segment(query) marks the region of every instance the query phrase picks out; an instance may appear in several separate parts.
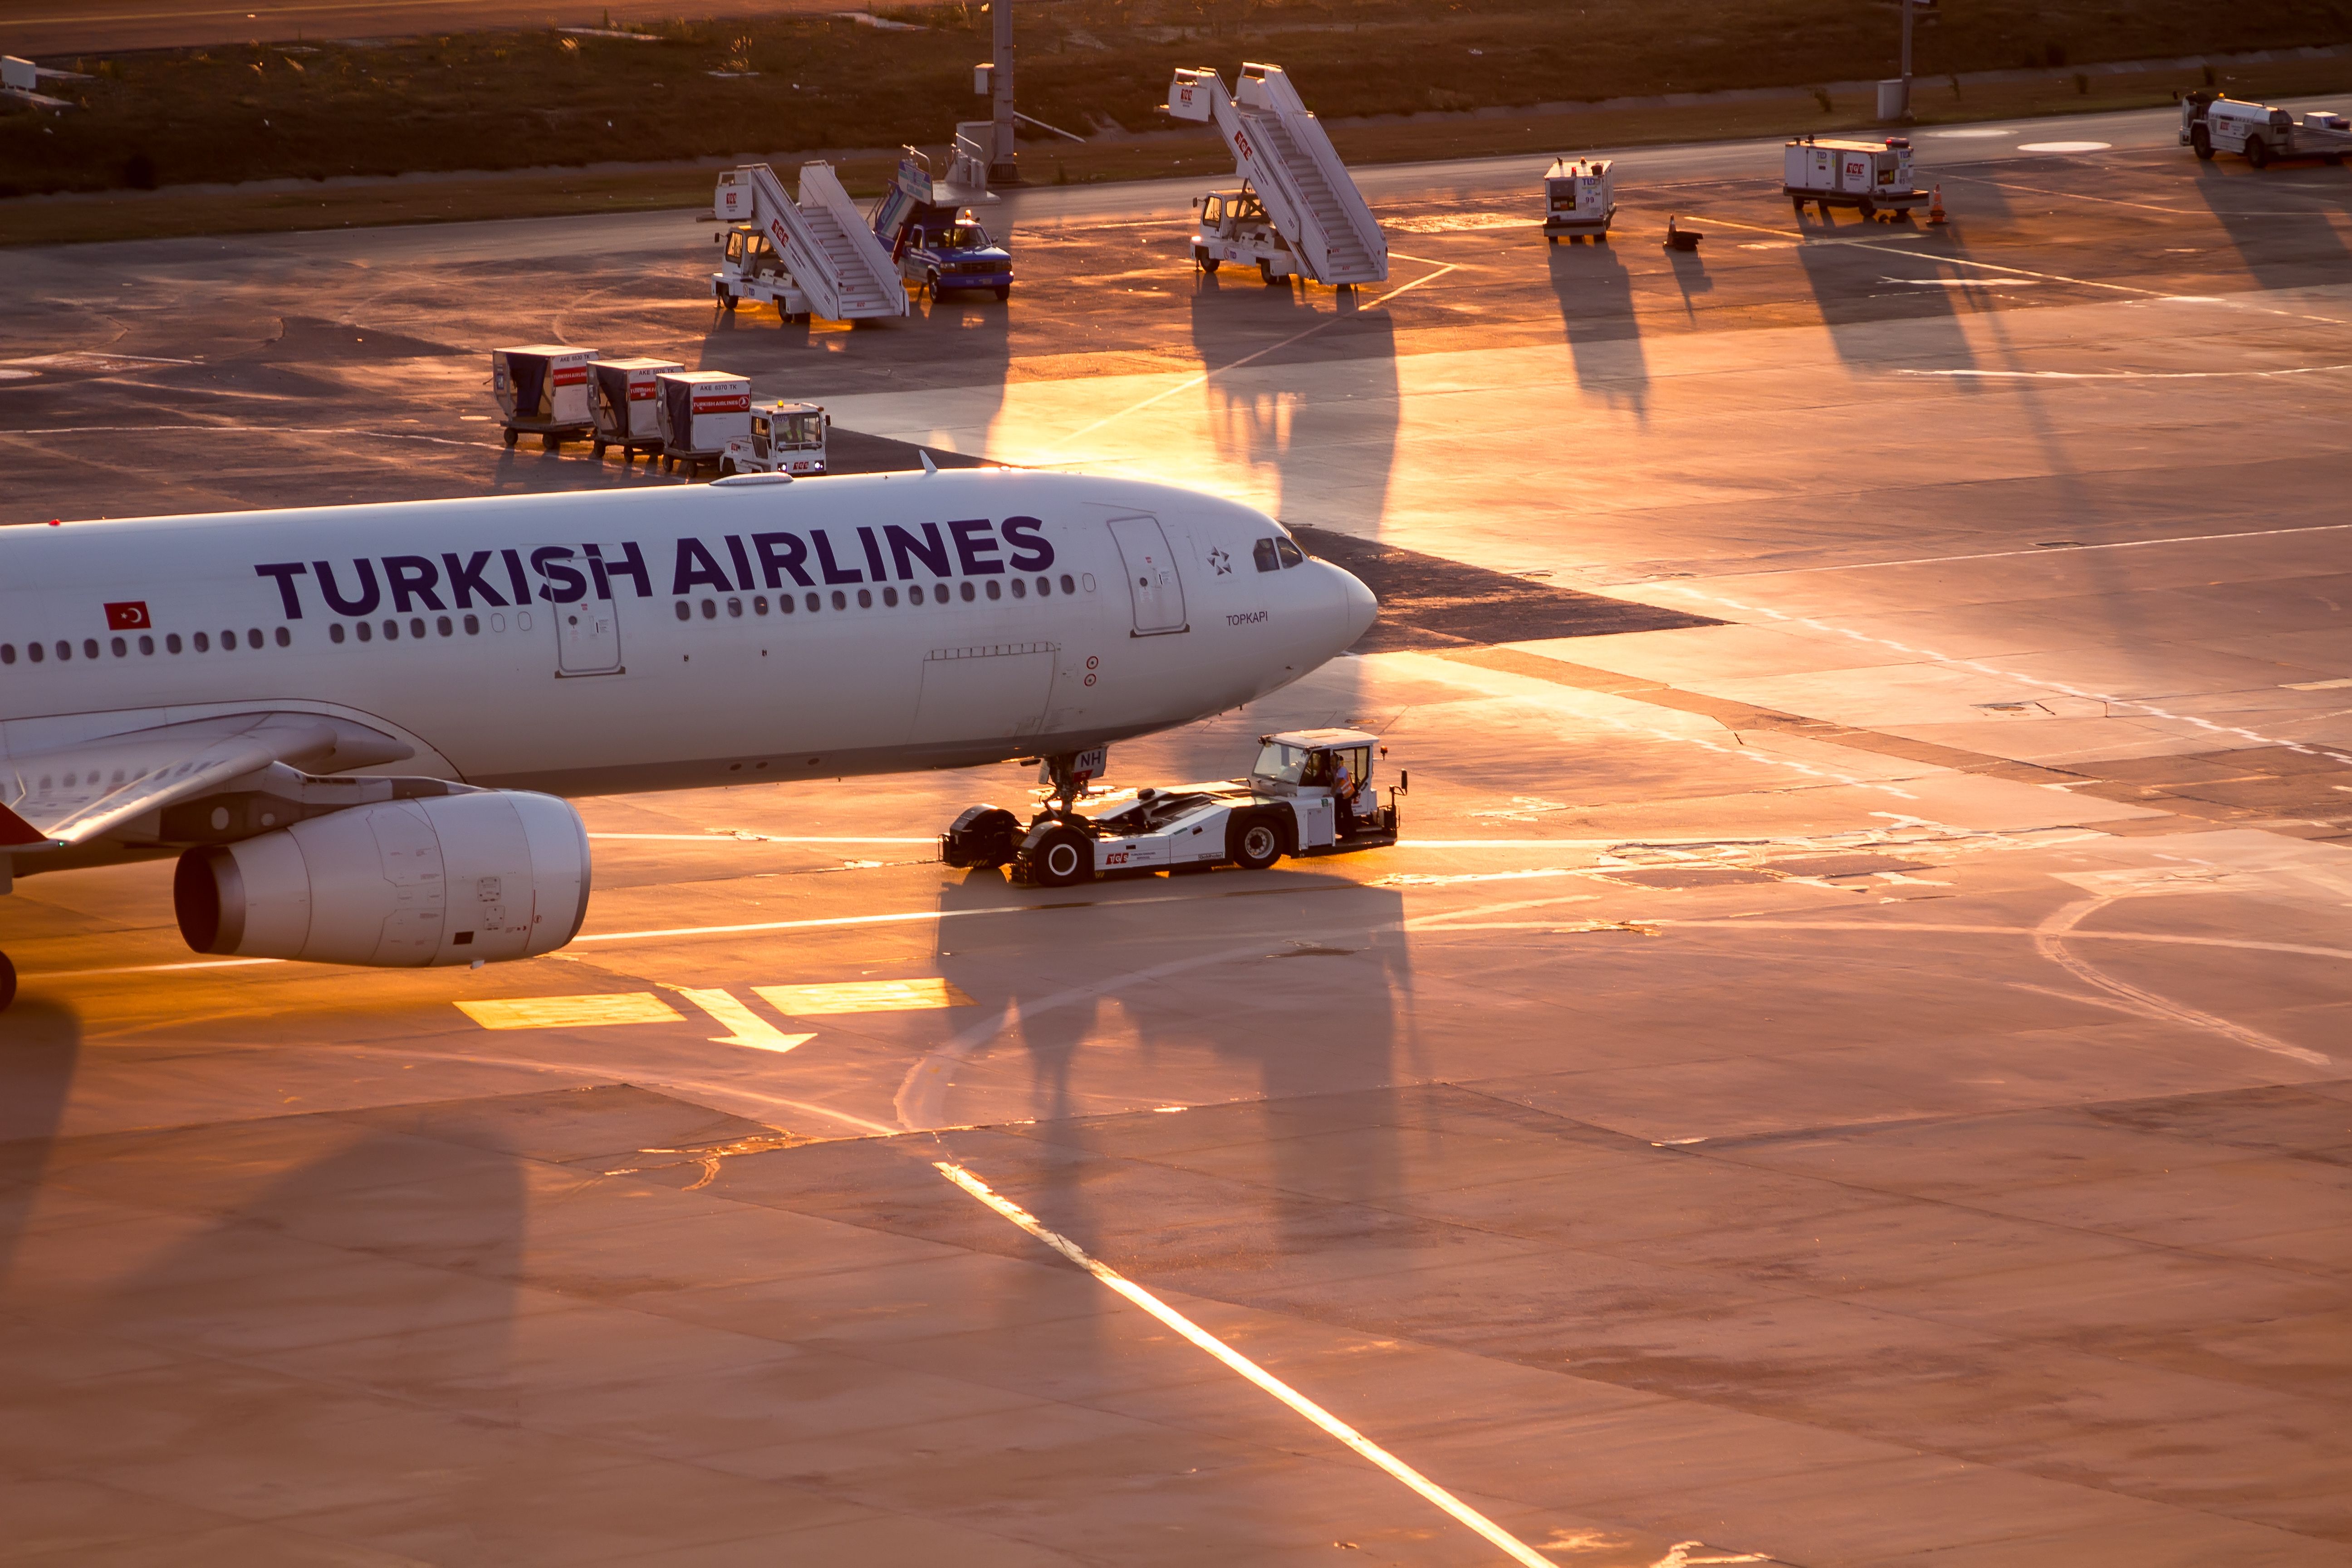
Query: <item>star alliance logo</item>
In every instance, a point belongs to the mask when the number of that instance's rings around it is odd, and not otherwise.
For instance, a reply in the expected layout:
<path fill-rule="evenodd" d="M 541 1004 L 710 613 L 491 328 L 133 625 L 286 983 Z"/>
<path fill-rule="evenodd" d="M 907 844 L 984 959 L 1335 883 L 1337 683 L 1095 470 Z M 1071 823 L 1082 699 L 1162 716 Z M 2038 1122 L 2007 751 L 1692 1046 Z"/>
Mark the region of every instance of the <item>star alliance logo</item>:
<path fill-rule="evenodd" d="M 1214 569 L 1216 574 L 1222 575 L 1232 574 L 1231 556 L 1221 548 L 1215 548 L 1208 554 L 1208 560 Z"/>

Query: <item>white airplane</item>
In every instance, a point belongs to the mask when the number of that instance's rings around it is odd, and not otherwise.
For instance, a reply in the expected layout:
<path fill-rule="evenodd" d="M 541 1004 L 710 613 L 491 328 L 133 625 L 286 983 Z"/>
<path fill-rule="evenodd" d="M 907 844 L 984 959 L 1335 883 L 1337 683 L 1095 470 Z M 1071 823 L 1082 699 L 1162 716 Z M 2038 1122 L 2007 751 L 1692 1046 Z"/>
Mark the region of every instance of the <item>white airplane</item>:
<path fill-rule="evenodd" d="M 1065 789 L 1081 752 L 1237 707 L 1288 684 L 1355 642 L 1377 615 L 1372 595 L 1349 573 L 1307 558 L 1279 523 L 1245 506 L 1172 487 L 1076 475 L 978 469 L 803 479 L 763 474 L 659 490 L 421 502 L 0 528 L 0 892 L 17 876 L 177 854 L 174 902 L 183 934 L 198 952 L 382 966 L 456 964 L 534 956 L 565 945 L 581 927 L 593 879 L 584 826 L 562 796 L 950 767 L 1042 756 Z M 0 956 L 0 1006 L 15 995 L 15 970 Z"/>

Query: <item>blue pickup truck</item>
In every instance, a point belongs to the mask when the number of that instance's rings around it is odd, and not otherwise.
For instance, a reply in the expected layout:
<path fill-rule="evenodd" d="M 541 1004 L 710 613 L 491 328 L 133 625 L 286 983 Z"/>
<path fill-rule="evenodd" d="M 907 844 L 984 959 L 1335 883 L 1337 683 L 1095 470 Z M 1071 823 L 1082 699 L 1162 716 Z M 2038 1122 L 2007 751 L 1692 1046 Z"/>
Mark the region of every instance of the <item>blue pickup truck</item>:
<path fill-rule="evenodd" d="M 910 291 L 927 289 L 935 299 L 950 289 L 991 290 L 1001 301 L 1009 299 L 1013 279 L 1012 257 L 974 217 L 968 203 L 994 201 L 983 187 L 932 179 L 925 155 L 908 148 L 903 154 L 897 180 L 873 209 L 872 221 L 876 236 L 890 251 Z M 972 161 L 958 158 L 957 173 Z"/>

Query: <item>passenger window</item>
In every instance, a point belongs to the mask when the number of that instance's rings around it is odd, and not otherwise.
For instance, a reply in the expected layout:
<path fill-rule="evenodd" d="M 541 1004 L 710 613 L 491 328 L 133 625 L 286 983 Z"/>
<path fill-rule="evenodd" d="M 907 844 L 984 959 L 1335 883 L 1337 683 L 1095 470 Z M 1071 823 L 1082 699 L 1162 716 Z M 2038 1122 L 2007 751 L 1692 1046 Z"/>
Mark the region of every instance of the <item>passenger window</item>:
<path fill-rule="evenodd" d="M 1254 560 L 1257 570 L 1262 573 L 1276 571 L 1279 566 L 1276 541 L 1269 538 L 1257 540 L 1253 546 Z"/>
<path fill-rule="evenodd" d="M 1300 564 L 1305 559 L 1304 552 L 1287 537 L 1276 541 L 1276 547 L 1282 567 L 1286 569 Z"/>

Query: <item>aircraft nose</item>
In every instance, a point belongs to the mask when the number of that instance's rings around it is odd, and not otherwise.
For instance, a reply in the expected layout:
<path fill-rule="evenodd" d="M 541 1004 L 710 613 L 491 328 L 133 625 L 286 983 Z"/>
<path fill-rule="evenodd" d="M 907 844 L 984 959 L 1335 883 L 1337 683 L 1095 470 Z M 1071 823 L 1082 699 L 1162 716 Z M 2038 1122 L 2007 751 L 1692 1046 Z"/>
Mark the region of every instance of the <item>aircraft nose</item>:
<path fill-rule="evenodd" d="M 1338 577 L 1342 593 L 1342 649 L 1354 645 L 1373 625 L 1378 618 L 1379 605 L 1376 598 L 1367 585 L 1350 573 L 1325 563 L 1326 567 Z"/>

